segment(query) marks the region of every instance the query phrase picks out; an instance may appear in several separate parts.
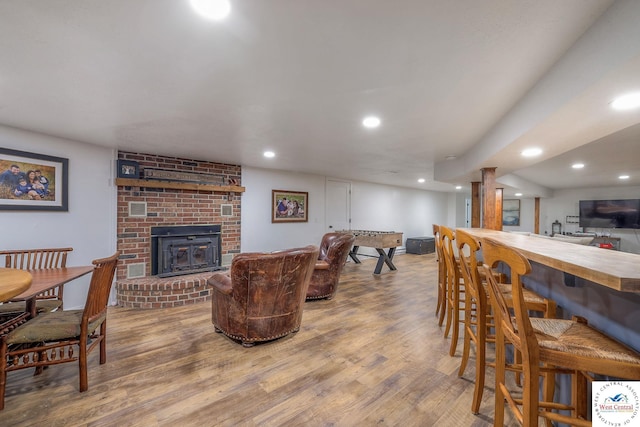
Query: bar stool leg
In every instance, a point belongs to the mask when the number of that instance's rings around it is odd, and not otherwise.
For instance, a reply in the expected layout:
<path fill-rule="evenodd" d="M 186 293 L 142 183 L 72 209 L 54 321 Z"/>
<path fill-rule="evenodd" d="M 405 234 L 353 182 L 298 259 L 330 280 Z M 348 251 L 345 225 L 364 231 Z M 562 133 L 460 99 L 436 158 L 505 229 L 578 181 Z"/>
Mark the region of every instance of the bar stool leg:
<path fill-rule="evenodd" d="M 501 385 L 505 382 L 505 341 L 503 333 L 500 331 L 496 331 L 495 354 L 495 391 L 494 414 L 494 426 L 504 426 L 505 395 Z"/>
<path fill-rule="evenodd" d="M 453 306 L 451 311 L 452 315 L 451 323 L 453 327 L 451 338 L 450 349 L 450 356 L 455 356 L 456 349 L 459 336 L 460 322 L 460 286 L 458 277 L 454 277 L 454 281 L 453 286 L 454 293 Z"/>
<path fill-rule="evenodd" d="M 444 338 L 448 338 L 451 328 L 454 307 L 453 304 L 454 297 L 453 296 L 453 290 L 452 279 L 447 274 L 447 282 L 446 291 L 447 295 L 446 308 L 446 321 L 444 333 Z"/>

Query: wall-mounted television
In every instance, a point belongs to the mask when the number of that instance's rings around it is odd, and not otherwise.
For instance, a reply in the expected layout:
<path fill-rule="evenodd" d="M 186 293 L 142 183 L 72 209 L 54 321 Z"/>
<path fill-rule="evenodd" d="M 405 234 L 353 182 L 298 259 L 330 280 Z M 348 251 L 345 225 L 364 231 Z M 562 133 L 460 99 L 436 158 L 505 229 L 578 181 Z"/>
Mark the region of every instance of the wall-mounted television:
<path fill-rule="evenodd" d="M 593 228 L 625 228 L 636 229 L 640 228 L 640 199 L 626 199 L 622 200 L 579 200 L 579 226 Z"/>

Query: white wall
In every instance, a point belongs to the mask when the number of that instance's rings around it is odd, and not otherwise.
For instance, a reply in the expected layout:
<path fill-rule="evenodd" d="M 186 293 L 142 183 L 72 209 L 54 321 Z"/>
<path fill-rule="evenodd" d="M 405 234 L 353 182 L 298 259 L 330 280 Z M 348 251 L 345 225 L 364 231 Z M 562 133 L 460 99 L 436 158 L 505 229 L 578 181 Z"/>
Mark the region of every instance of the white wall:
<path fill-rule="evenodd" d="M 595 188 L 568 190 L 555 190 L 552 198 L 541 199 L 540 227 L 542 235 L 546 229 L 551 234 L 551 224 L 556 220 L 561 221 L 563 228 L 561 229 L 571 232 L 578 231 L 578 224 L 566 224 L 566 216 L 575 216 L 579 215 L 579 200 L 586 200 L 609 199 L 625 199 L 640 198 L 640 187 L 621 186 L 619 187 Z M 627 252 L 636 253 L 640 253 L 640 230 L 628 229 L 588 229 L 584 231 L 609 234 L 613 237 L 621 237 L 621 250 Z"/>
<path fill-rule="evenodd" d="M 318 244 L 325 230 L 324 219 L 324 192 L 325 180 L 324 176 L 283 172 L 272 170 L 243 167 L 241 184 L 246 190 L 242 193 L 241 252 L 270 251 L 303 246 L 310 244 Z M 308 192 L 308 223 L 271 223 L 272 190 L 283 190 Z"/>
<path fill-rule="evenodd" d="M 523 231 L 534 232 L 535 216 L 535 199 L 520 198 L 520 226 L 503 226 L 503 231 Z M 544 234 L 544 228 L 541 220 L 540 230 L 540 234 Z M 551 230 L 549 227 L 549 235 Z"/>
<path fill-rule="evenodd" d="M 433 235 L 432 227 L 434 223 L 442 224 L 447 222 L 448 202 L 448 193 L 418 190 L 363 182 L 354 181 L 352 185 L 352 229 L 402 232 L 404 240 L 403 247 L 407 238 Z"/>
<path fill-rule="evenodd" d="M 0 147 L 60 157 L 69 158 L 68 212 L 26 211 L 0 211 L 0 235 L 2 239 L 0 247 L 4 249 L 19 249 L 53 247 L 73 247 L 74 251 L 69 256 L 67 265 L 88 265 L 93 259 L 109 256 L 116 250 L 116 192 L 113 183 L 113 161 L 114 155 L 112 150 L 31 132 L 16 129 L 0 125 Z M 64 302 L 65 308 L 78 308 L 84 305 L 90 277 L 86 276 L 65 285 Z"/>
<path fill-rule="evenodd" d="M 325 216 L 325 177 L 247 167 L 243 167 L 242 184 L 246 189 L 242 196 L 242 234 L 241 243 L 242 251 L 268 251 L 319 243 L 327 227 Z M 351 229 L 360 229 L 403 232 L 405 240 L 409 237 L 432 236 L 432 223 L 446 223 L 447 219 L 448 194 L 444 193 L 417 190 L 363 182 L 353 181 L 351 203 Z M 281 190 L 304 191 L 309 192 L 309 223 L 271 223 L 271 193 L 273 189 Z"/>
<path fill-rule="evenodd" d="M 466 224 L 466 199 L 471 199 L 471 194 L 463 192 L 456 192 L 454 193 L 448 193 L 448 210 L 447 221 L 442 224 L 452 227 L 464 227 L 471 226 Z M 520 199 L 520 226 L 503 226 L 503 231 L 529 231 L 533 233 L 535 212 L 535 203 L 534 199 Z"/>
<path fill-rule="evenodd" d="M 449 225 L 455 227 L 467 227 L 466 218 L 466 199 L 470 199 L 470 194 L 462 192 L 457 192 L 455 193 L 448 193 L 449 204 L 448 211 L 448 215 L 449 219 L 446 225 Z M 469 227 L 471 222 L 469 218 Z"/>

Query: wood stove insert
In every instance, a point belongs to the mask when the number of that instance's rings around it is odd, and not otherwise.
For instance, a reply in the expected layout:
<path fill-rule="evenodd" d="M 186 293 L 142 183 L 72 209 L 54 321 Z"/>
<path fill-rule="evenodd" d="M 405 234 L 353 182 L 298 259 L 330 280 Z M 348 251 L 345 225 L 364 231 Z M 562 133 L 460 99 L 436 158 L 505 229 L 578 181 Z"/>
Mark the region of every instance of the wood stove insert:
<path fill-rule="evenodd" d="M 172 226 L 151 227 L 151 274 L 160 277 L 165 277 L 219 270 L 221 266 L 221 225 L 178 225 Z"/>

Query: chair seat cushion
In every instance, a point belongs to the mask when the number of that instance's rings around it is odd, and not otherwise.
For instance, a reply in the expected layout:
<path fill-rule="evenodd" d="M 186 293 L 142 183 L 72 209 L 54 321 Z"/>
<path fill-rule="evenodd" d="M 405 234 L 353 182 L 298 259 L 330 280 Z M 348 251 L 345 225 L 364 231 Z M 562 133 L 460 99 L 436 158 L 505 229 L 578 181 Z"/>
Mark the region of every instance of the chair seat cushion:
<path fill-rule="evenodd" d="M 69 339 L 79 337 L 83 311 L 81 310 L 70 310 L 68 311 L 58 311 L 40 314 L 12 331 L 8 334 L 6 339 L 8 344 L 15 344 L 53 341 Z M 93 332 L 106 318 L 106 310 L 101 317 L 89 324 L 88 332 Z"/>
<path fill-rule="evenodd" d="M 56 310 L 62 306 L 62 301 L 58 299 L 41 299 L 36 301 L 36 307 L 38 313 L 49 312 Z"/>
<path fill-rule="evenodd" d="M 563 352 L 591 359 L 608 360 L 640 365 L 640 357 L 637 353 L 604 334 L 585 324 L 569 320 L 534 318 L 530 318 L 532 326 L 537 336 L 540 348 Z"/>
<path fill-rule="evenodd" d="M 36 307 L 38 313 L 49 312 L 53 311 L 57 309 L 62 306 L 62 301 L 57 299 L 41 299 L 36 301 Z M 23 301 L 16 301 L 14 302 L 7 303 L 0 305 L 0 313 L 17 312 L 26 312 L 26 303 Z"/>
<path fill-rule="evenodd" d="M 25 312 L 26 308 L 26 305 L 24 301 L 19 301 L 21 302 L 13 302 L 0 304 L 0 313 L 22 312 Z"/>
<path fill-rule="evenodd" d="M 523 289 L 523 297 L 526 303 L 536 303 L 543 304 L 545 303 L 545 299 L 536 293 L 524 288 Z M 498 284 L 499 288 L 505 297 L 508 302 L 512 299 L 512 284 Z"/>

